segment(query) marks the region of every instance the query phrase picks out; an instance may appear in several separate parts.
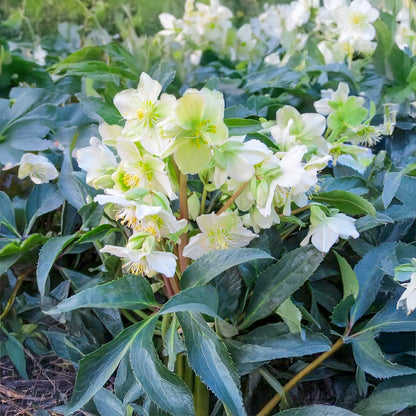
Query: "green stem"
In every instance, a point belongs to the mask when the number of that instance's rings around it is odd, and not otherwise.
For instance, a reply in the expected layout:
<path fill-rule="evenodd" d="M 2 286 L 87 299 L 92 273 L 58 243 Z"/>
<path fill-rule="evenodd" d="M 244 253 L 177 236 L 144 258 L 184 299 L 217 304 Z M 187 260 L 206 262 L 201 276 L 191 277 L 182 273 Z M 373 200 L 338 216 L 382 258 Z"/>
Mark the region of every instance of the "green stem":
<path fill-rule="evenodd" d="M 180 202 L 180 215 L 182 219 L 189 219 L 188 207 L 187 194 L 187 175 L 180 173 L 179 204 Z M 180 235 L 180 243 L 178 247 L 179 267 L 182 274 L 189 264 L 189 259 L 183 256 L 183 251 L 184 247 L 188 244 L 188 234 L 187 232 Z"/>
<path fill-rule="evenodd" d="M 26 275 L 22 274 L 17 277 L 17 279 L 16 283 L 13 289 L 7 302 L 4 310 L 0 316 L 0 321 L 4 319 L 7 315 L 11 309 L 15 300 L 16 297 L 19 289 Z"/>
<path fill-rule="evenodd" d="M 209 391 L 198 376 L 195 376 L 194 380 L 193 395 L 194 396 L 195 412 L 196 416 L 209 416 Z"/>
<path fill-rule="evenodd" d="M 200 215 L 204 214 L 206 201 L 207 193 L 207 189 L 205 183 L 203 189 L 203 190 L 201 198 L 200 209 Z"/>

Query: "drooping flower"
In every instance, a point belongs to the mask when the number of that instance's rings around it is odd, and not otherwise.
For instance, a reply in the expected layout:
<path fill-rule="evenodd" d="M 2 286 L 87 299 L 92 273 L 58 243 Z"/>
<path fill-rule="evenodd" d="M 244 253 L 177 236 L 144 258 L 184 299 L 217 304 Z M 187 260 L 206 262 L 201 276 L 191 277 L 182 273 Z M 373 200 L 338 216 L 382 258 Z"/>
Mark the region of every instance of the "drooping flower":
<path fill-rule="evenodd" d="M 348 216 L 342 213 L 337 213 L 328 217 L 317 205 L 311 205 L 311 225 L 307 234 L 300 244 L 302 246 L 307 245 L 310 240 L 317 249 L 322 252 L 327 253 L 332 246 L 340 238 L 347 239 L 351 237 L 355 239 L 359 237 L 359 234 L 354 224 L 355 219 Z"/>
<path fill-rule="evenodd" d="M 235 248 L 240 248 L 246 246 L 253 239 L 257 237 L 257 235 L 245 228 L 241 220 L 236 212 L 224 212 L 219 215 L 213 213 L 199 216 L 196 220 L 201 233 L 192 237 L 183 252 L 184 256 L 192 259 L 196 259 L 206 253 L 213 250 Z"/>
<path fill-rule="evenodd" d="M 117 168 L 118 164 L 114 155 L 109 148 L 104 145 L 98 138 L 92 137 L 90 140 L 90 146 L 77 150 L 75 156 L 81 169 L 87 172 L 86 180 L 88 184 L 96 188 L 110 188 L 114 183 L 111 176 Z"/>
<path fill-rule="evenodd" d="M 53 164 L 49 160 L 49 159 L 41 155 L 37 155 L 32 153 L 27 153 L 23 155 L 19 164 L 18 175 L 18 179 L 23 179 L 29 176 L 32 181 L 36 184 L 46 183 L 54 179 L 58 176 L 58 172 Z"/>
<path fill-rule="evenodd" d="M 416 308 L 416 272 L 412 273 L 410 282 L 405 285 L 406 289 L 400 298 L 397 304 L 397 308 L 407 309 L 407 315 L 410 315 Z"/>
<path fill-rule="evenodd" d="M 109 245 L 104 246 L 100 251 L 114 255 L 125 259 L 123 267 L 127 272 L 138 275 L 144 275 L 148 277 L 152 277 L 159 273 L 163 274 L 167 277 L 173 277 L 176 269 L 176 257 L 173 253 L 155 250 L 156 242 L 156 238 L 152 235 L 145 233 L 137 233 L 131 236 L 126 247 L 121 247 Z"/>

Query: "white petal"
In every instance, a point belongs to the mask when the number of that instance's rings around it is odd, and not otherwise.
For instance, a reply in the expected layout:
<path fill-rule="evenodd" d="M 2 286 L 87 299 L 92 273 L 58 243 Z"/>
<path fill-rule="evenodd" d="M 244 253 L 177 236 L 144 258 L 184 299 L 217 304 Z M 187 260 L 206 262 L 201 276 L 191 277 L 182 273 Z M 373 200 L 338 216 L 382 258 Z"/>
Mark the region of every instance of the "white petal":
<path fill-rule="evenodd" d="M 139 95 L 137 90 L 133 89 L 128 89 L 116 94 L 114 98 L 114 104 L 119 111 L 123 118 L 127 120 L 132 120 L 137 118 L 137 112 L 143 99 Z"/>
<path fill-rule="evenodd" d="M 165 275 L 167 277 L 172 277 L 175 275 L 176 267 L 176 257 L 173 253 L 167 252 L 155 251 L 147 255 L 146 259 L 149 266 L 154 270 Z"/>
<path fill-rule="evenodd" d="M 332 246 L 337 240 L 339 236 L 339 234 L 333 231 L 324 224 L 320 224 L 316 229 L 312 236 L 312 243 L 319 251 L 327 253 Z"/>
<path fill-rule="evenodd" d="M 184 256 L 195 260 L 196 259 L 204 254 L 209 251 L 206 247 L 205 241 L 205 237 L 203 233 L 199 234 L 196 234 L 198 235 L 191 237 L 188 244 L 184 247 L 183 254 Z"/>

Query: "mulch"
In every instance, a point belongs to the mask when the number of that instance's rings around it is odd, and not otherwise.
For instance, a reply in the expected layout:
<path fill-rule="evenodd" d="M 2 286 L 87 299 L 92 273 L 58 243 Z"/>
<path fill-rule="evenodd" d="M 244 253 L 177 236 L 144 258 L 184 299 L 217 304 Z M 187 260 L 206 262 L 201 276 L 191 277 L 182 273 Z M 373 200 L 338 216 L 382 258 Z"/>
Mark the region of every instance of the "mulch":
<path fill-rule="evenodd" d="M 7 416 L 33 416 L 38 411 L 51 409 L 57 406 L 68 402 L 71 395 L 75 380 L 75 371 L 71 363 L 54 356 L 37 356 L 32 354 L 26 350 L 28 380 L 23 379 L 15 369 L 8 357 L 2 357 L 0 361 L 0 375 L 1 379 L 0 388 L 0 415 Z M 49 410 L 48 415 L 61 415 Z"/>

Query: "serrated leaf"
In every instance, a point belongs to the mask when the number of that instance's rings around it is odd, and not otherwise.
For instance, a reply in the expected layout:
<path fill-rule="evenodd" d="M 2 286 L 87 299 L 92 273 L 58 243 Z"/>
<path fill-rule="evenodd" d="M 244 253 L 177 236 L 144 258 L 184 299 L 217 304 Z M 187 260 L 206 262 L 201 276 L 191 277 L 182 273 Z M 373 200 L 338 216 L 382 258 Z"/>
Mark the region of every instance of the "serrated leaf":
<path fill-rule="evenodd" d="M 405 310 L 397 308 L 397 303 L 404 290 L 401 286 L 397 285 L 395 293 L 387 303 L 360 331 L 360 333 L 371 331 L 375 336 L 382 332 L 405 332 L 416 331 L 416 315 L 414 314 L 407 315 Z"/>
<path fill-rule="evenodd" d="M 336 257 L 339 265 L 342 279 L 343 289 L 343 297 L 344 299 L 351 295 L 355 298 L 357 297 L 359 290 L 359 284 L 356 276 L 354 271 L 347 261 L 341 256 L 335 252 Z"/>
<path fill-rule="evenodd" d="M 153 335 L 158 317 L 154 315 L 147 323 L 135 338 L 131 346 L 130 353 L 130 360 L 133 373 L 140 384 L 146 392 L 149 397 L 160 407 L 175 416 L 190 416 L 195 414 L 194 410 L 192 394 L 186 385 L 177 375 L 170 371 L 163 365 L 158 357 L 153 344 Z"/>
<path fill-rule="evenodd" d="M 174 296 L 164 305 L 160 311 L 160 314 L 189 311 L 187 312 L 199 312 L 214 317 L 219 318 L 218 313 L 219 300 L 217 290 L 213 287 L 209 285 L 207 286 L 190 288 L 183 291 Z"/>
<path fill-rule="evenodd" d="M 108 283 L 88 288 L 63 301 L 54 308 L 44 312 L 48 314 L 55 314 L 63 312 L 67 312 L 75 309 L 91 307 L 98 308 L 144 309 L 159 306 L 155 300 L 152 289 L 148 281 L 142 276 L 129 275 L 115 280 Z"/>
<path fill-rule="evenodd" d="M 345 409 L 339 407 L 326 405 L 314 405 L 300 408 L 286 410 L 277 414 L 280 416 L 357 416 L 357 414 Z"/>
<path fill-rule="evenodd" d="M 274 333 L 272 324 L 265 326 L 269 328 L 269 335 L 259 339 L 253 339 L 242 337 L 242 342 L 234 341 L 229 342 L 232 355 L 238 365 L 249 363 L 258 363 L 271 360 L 285 358 L 298 357 L 328 351 L 331 347 L 331 342 L 323 334 L 314 334 L 305 330 L 305 335 L 303 340 L 298 334 L 285 333 L 285 334 Z"/>
<path fill-rule="evenodd" d="M 396 414 L 405 409 L 416 406 L 416 383 L 411 383 L 413 384 L 392 388 L 379 390 L 377 389 L 367 398 L 358 403 L 355 408 L 354 411 L 360 415 L 367 416 L 379 416 Z"/>
<path fill-rule="evenodd" d="M 181 281 L 181 287 L 184 289 L 191 287 L 204 285 L 208 283 L 214 278 L 223 272 L 237 265 L 251 261 L 261 259 L 272 259 L 271 255 L 261 250 L 245 248 L 238 248 L 240 249 L 217 250 L 209 252 L 199 258 L 184 271 Z"/>
<path fill-rule="evenodd" d="M 335 190 L 325 193 L 321 193 L 314 195 L 312 199 L 315 201 L 325 203 L 334 208 L 336 208 L 346 214 L 352 215 L 369 214 L 375 218 L 376 211 L 373 205 L 368 201 L 362 197 L 356 194 L 347 191 L 339 190 Z"/>
<path fill-rule="evenodd" d="M 45 296 L 49 292 L 48 281 L 49 273 L 55 261 L 58 256 L 64 249 L 68 245 L 77 238 L 77 235 L 71 235 L 65 236 L 51 238 L 41 249 L 40 251 L 36 274 L 37 284 L 41 297 Z"/>
<path fill-rule="evenodd" d="M 323 255 L 311 245 L 307 246 L 298 248 L 284 255 L 281 260 L 264 271 L 260 274 L 256 282 L 253 295 L 247 309 L 246 315 L 244 320 L 240 327 L 245 329 L 254 322 L 269 315 L 273 311 L 298 289 L 303 285 L 317 268 L 323 259 Z"/>
<path fill-rule="evenodd" d="M 359 290 L 355 305 L 352 307 L 351 314 L 351 323 L 354 324 L 357 320 L 363 316 L 375 299 L 383 277 L 385 273 L 382 269 L 382 265 L 386 258 L 392 253 L 394 253 L 396 242 L 387 242 L 389 243 L 384 243 L 367 253 L 357 264 L 354 269 L 359 285 Z"/>
<path fill-rule="evenodd" d="M 385 358 L 377 342 L 375 341 L 371 332 L 366 332 L 359 336 L 350 338 L 352 344 L 353 352 L 355 360 L 362 370 L 376 378 L 387 378 L 395 376 L 411 374 L 416 373 L 416 370 L 402 365 L 392 363 Z"/>
<path fill-rule="evenodd" d="M 143 321 L 127 328 L 123 331 L 115 338 L 95 351 L 87 355 L 81 359 L 73 393 L 70 401 L 65 410 L 65 414 L 70 414 L 78 410 L 90 400 L 95 395 L 114 372 L 122 359 L 128 351 L 134 339 L 141 330 L 146 325 L 147 321 Z"/>
<path fill-rule="evenodd" d="M 108 104 L 103 100 L 99 97 L 87 96 L 84 94 L 79 93 L 75 94 L 80 103 L 82 109 L 90 118 L 99 122 L 105 121 L 107 123 L 111 125 L 115 125 L 120 123 L 123 120 L 118 111 L 113 104 Z"/>
<path fill-rule="evenodd" d="M 331 322 L 340 327 L 345 327 L 348 325 L 349 317 L 349 313 L 351 309 L 355 302 L 354 296 L 351 294 L 340 301 L 335 307 L 332 312 L 331 318 Z"/>
<path fill-rule="evenodd" d="M 195 372 L 208 387 L 228 408 L 231 414 L 240 415 L 246 415 L 239 386 L 239 378 L 234 365 L 226 348 L 222 341 L 199 314 L 186 312 L 178 312 L 177 316 L 184 333 L 189 363 Z"/>

